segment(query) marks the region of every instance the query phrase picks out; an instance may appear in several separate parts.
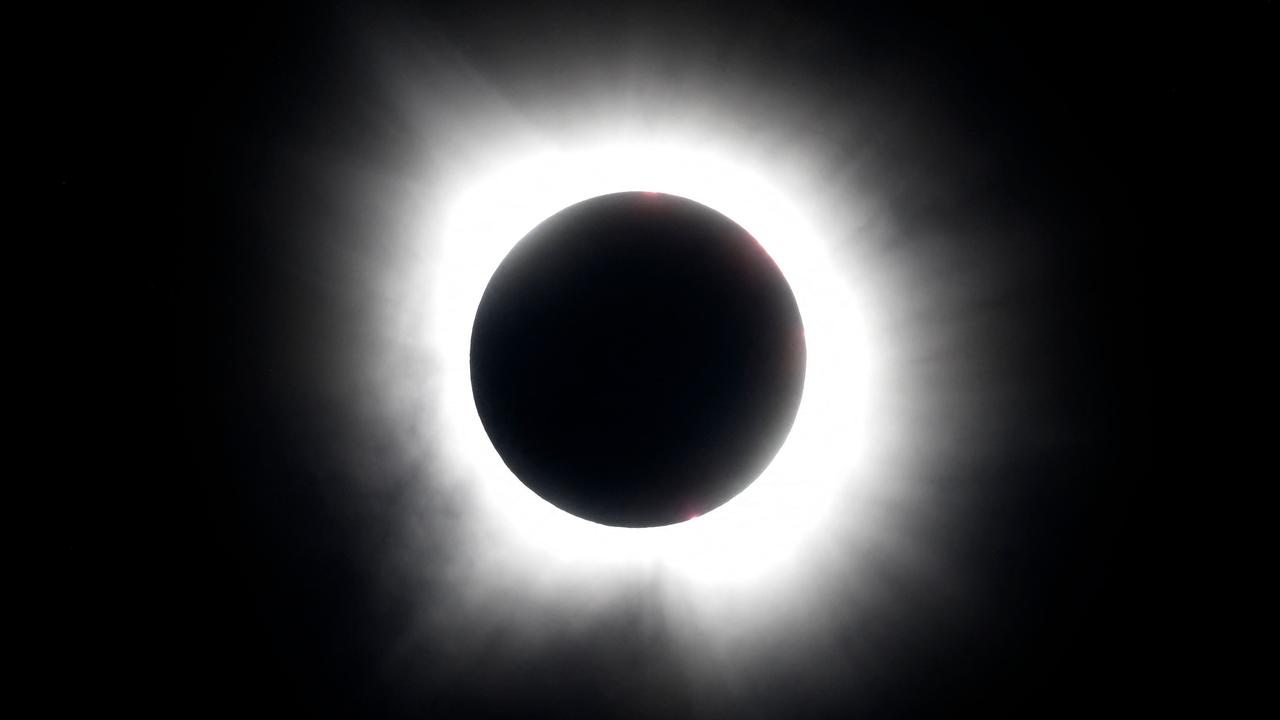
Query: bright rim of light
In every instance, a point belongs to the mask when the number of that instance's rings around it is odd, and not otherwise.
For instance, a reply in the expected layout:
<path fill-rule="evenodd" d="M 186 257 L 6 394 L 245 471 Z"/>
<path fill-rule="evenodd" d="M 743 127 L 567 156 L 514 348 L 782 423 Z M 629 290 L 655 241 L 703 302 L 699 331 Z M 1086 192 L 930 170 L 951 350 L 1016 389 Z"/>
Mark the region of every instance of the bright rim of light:
<path fill-rule="evenodd" d="M 799 204 L 766 169 L 741 161 L 742 154 L 705 143 L 611 141 L 571 150 L 538 149 L 507 154 L 484 171 L 472 172 L 447 201 L 438 254 L 429 265 L 432 294 L 426 341 L 438 359 L 443 380 L 439 422 L 445 430 L 440 443 L 459 479 L 474 494 L 478 542 L 491 543 L 512 567 L 537 567 L 590 579 L 641 567 L 671 572 L 703 584 L 748 580 L 790 563 L 822 526 L 848 483 L 857 482 L 858 449 L 871 389 L 872 365 L 850 275 L 830 252 L 840 239 L 824 234 L 816 212 Z M 633 529 L 602 526 L 561 511 L 532 492 L 506 468 L 484 430 L 474 404 L 469 369 L 470 336 L 477 307 L 494 270 L 518 241 L 544 220 L 568 206 L 593 197 L 621 191 L 653 191 L 682 196 L 711 207 L 744 227 L 776 261 L 796 296 L 806 333 L 807 363 L 804 392 L 793 427 L 778 454 L 758 479 L 725 505 L 691 521 L 658 528 Z"/>

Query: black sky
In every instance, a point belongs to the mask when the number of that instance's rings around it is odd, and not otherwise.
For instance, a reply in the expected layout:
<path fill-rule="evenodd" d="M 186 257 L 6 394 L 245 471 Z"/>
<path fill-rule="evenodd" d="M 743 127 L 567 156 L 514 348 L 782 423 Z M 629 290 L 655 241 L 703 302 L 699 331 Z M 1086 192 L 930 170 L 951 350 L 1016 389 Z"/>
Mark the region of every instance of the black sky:
<path fill-rule="evenodd" d="M 82 459 L 54 457 L 77 480 L 53 494 L 75 496 L 47 572 L 52 638 L 33 663 L 57 676 L 55 706 L 127 703 L 165 714 L 435 717 L 678 717 L 1019 716 L 1143 708 L 1160 675 L 1149 658 L 1160 622 L 1148 592 L 1151 367 L 1145 351 L 1167 199 L 1187 197 L 1177 179 L 1187 97 L 1204 82 L 1183 38 L 1195 19 L 1155 10 L 829 3 L 620 5 L 530 3 L 509 11 L 463 4 L 392 4 L 378 11 L 331 2 L 233 10 L 220 6 L 123 15 L 97 10 L 63 36 L 69 51 L 51 63 L 64 80 L 46 94 L 58 136 L 50 216 L 56 233 L 88 243 L 76 269 L 104 291 L 82 344 L 107 357 L 73 391 L 108 432 L 88 445 L 98 471 L 80 470 Z M 545 643 L 523 656 L 496 639 L 480 665 L 453 664 L 463 640 L 440 632 L 399 655 L 393 651 L 443 590 L 386 577 L 396 507 L 408 502 L 405 478 L 428 472 L 391 439 L 371 438 L 359 389 L 343 384 L 367 359 L 371 267 L 384 260 L 361 239 L 379 227 L 379 178 L 411 176 L 423 147 L 369 88 L 382 74 L 364 49 L 373 26 L 395 51 L 410 40 L 446 50 L 537 124 L 553 122 L 554 102 L 594 83 L 622 81 L 638 63 L 654 88 L 721 84 L 753 93 L 762 124 L 783 115 L 842 149 L 821 172 L 857 164 L 881 189 L 898 248 L 924 284 L 986 267 L 1023 278 L 1013 295 L 978 321 L 955 320 L 961 350 L 939 381 L 992 396 L 981 426 L 948 437 L 973 444 L 972 462 L 934 471 L 955 502 L 928 532 L 947 540 L 945 564 L 983 599 L 959 622 L 913 600 L 874 619 L 835 614 L 821 653 L 759 654 L 742 686 L 702 686 L 682 673 L 671 644 L 624 606 L 601 616 L 593 631 Z M 347 204 L 307 179 L 332 167 L 370 182 Z M 851 675 L 838 648 L 869 641 L 884 662 Z M 421 564 L 449 553 L 450 525 L 425 528 Z M 915 287 L 925 311 L 945 304 L 950 284 Z M 93 270 L 108 262 L 129 267 L 106 284 Z M 375 454 L 355 479 L 349 455 Z"/>

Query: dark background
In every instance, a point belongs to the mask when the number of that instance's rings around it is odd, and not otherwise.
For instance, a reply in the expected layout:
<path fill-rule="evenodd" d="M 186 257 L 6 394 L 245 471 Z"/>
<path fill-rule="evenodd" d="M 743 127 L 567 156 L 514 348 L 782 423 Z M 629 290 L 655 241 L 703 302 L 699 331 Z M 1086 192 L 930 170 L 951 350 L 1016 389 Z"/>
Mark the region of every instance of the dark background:
<path fill-rule="evenodd" d="M 517 673 L 496 658 L 490 672 L 412 684 L 382 674 L 377 660 L 412 606 L 432 599 L 395 597 L 375 611 L 365 601 L 381 518 L 343 501 L 341 472 L 313 450 L 344 443 L 350 419 L 314 391 L 345 368 L 344 332 L 360 314 L 347 303 L 362 291 L 305 275 L 319 263 L 290 230 L 288 172 L 279 172 L 271 147 L 299 140 L 345 148 L 387 168 L 410 162 L 372 112 L 349 101 L 369 75 L 343 47 L 361 11 L 333 2 L 301 5 L 77 11 L 53 18 L 39 103 L 50 112 L 37 137 L 50 137 L 45 217 L 59 247 L 76 252 L 64 280 L 84 290 L 55 311 L 80 329 L 70 341 L 57 329 L 46 340 L 75 347 L 48 364 L 79 411 L 45 410 L 46 424 L 74 422 L 87 430 L 77 449 L 49 449 L 50 501 L 64 508 L 41 575 L 44 638 L 32 664 L 54 708 L 123 704 L 166 714 L 405 715 L 446 717 L 689 714 L 695 706 L 723 716 L 1029 715 L 1144 708 L 1163 688 L 1180 643 L 1168 640 L 1148 421 L 1157 371 L 1145 347 L 1158 313 L 1153 298 L 1181 230 L 1171 211 L 1195 199 L 1183 180 L 1186 165 L 1211 152 L 1194 138 L 1206 104 L 1231 92 L 1211 67 L 1252 67 L 1266 56 L 1256 38 L 1274 20 L 1271 4 L 1257 3 L 1215 19 L 1161 8 L 1021 8 L 903 4 L 680 4 L 677 8 L 523 5 L 510 11 L 446 4 L 395 6 L 388 13 L 447 41 L 516 95 L 522 79 L 606 64 L 616 50 L 609 33 L 623 27 L 678 78 L 683 64 L 721 62 L 727 75 L 758 73 L 786 92 L 785 102 L 839 101 L 853 85 L 876 87 L 884 98 L 925 97 L 922 113 L 885 141 L 980 154 L 987 169 L 960 209 L 929 222 L 972 226 L 991 209 L 1049 233 L 1035 251 L 1052 269 L 990 333 L 986 357 L 1013 356 L 1014 383 L 1042 401 L 1031 424 L 1049 418 L 1079 436 L 1071 452 L 1043 455 L 1015 443 L 992 450 L 953 533 L 951 566 L 992 600 L 963 627 L 939 636 L 908 628 L 932 622 L 905 612 L 873 679 L 845 686 L 832 656 L 762 670 L 747 694 L 688 703 L 701 692 L 659 672 L 628 680 L 626 622 L 562 645 Z M 911 170 L 952 173 L 948 163 Z M 641 709 L 624 699 L 659 698 Z"/>

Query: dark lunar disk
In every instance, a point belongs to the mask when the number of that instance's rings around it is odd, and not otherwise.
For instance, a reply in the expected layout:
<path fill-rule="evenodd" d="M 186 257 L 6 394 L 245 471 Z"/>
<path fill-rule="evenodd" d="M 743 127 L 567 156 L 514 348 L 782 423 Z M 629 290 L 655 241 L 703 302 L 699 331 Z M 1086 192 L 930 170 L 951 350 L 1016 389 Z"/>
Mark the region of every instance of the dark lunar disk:
<path fill-rule="evenodd" d="M 706 206 L 669 194 L 630 192 L 601 196 L 573 205 L 543 222 L 518 243 L 495 272 L 479 304 L 471 341 L 471 378 L 477 409 L 494 447 L 514 474 L 538 495 L 567 512 L 607 526 L 646 527 L 679 523 L 723 505 L 758 477 L 782 445 L 799 407 L 805 368 L 803 327 L 794 295 L 775 263 L 743 228 Z"/>

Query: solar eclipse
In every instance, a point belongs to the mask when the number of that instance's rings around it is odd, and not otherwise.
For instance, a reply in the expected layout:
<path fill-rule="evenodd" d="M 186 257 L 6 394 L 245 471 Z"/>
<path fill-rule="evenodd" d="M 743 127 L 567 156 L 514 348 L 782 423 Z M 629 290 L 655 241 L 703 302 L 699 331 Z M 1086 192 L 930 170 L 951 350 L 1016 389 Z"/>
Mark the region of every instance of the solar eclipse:
<path fill-rule="evenodd" d="M 170 469 L 163 487 L 179 488 L 190 470 L 203 524 L 161 492 L 153 509 L 199 537 L 205 556 L 168 542 L 166 568 L 190 568 L 195 605 L 171 604 L 212 696 L 282 715 L 493 717 L 748 717 L 951 716 L 995 702 L 1021 710 L 1074 693 L 1106 642 L 1108 532 L 1141 472 L 1125 463 L 1141 440 L 1124 415 L 1136 388 L 1118 370 L 1141 325 L 1126 302 L 1144 223 L 1131 222 L 1133 141 L 1154 131 L 1118 133 L 1132 85 L 1099 53 L 1082 57 L 1079 36 L 1097 40 L 1094 23 L 1006 26 L 965 6 L 921 14 L 891 6 L 762 4 L 536 8 L 437 3 L 383 8 L 340 2 L 248 19 L 229 9 L 191 23 L 216 22 L 197 74 L 174 81 L 200 102 L 156 118 L 194 118 L 173 144 L 191 164 L 181 226 L 193 240 L 154 257 L 201 311 L 173 315 L 200 361 L 188 379 L 200 455 Z"/>

